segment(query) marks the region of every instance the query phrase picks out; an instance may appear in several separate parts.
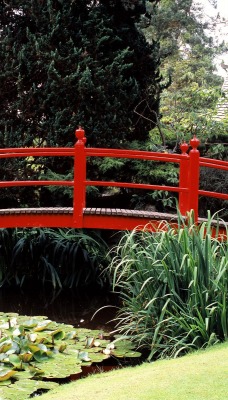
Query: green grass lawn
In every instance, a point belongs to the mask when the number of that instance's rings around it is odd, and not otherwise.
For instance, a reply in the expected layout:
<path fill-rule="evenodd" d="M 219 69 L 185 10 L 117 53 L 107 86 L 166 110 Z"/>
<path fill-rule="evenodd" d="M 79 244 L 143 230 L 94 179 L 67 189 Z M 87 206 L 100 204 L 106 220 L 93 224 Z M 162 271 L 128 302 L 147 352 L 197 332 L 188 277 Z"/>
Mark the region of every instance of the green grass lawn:
<path fill-rule="evenodd" d="M 52 392 L 43 395 L 38 398 L 41 400 L 82 400 L 86 399 L 93 400 L 210 400 L 228 400 L 228 341 L 226 343 L 212 347 L 206 350 L 201 350 L 177 359 L 157 361 L 149 364 L 145 363 L 141 366 L 125 368 L 105 373 L 93 375 L 60 387 Z"/>

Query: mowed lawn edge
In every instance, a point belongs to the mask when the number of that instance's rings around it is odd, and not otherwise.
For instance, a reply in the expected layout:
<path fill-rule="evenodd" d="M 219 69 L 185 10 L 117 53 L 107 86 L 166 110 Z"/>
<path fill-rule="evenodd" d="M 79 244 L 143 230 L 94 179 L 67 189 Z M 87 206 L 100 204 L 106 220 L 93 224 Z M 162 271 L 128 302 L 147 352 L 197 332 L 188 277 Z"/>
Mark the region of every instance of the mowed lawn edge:
<path fill-rule="evenodd" d="M 38 398 L 41 400 L 83 400 L 87 398 L 91 400 L 196 400 L 227 400 L 228 396 L 228 342 L 211 347 L 209 349 L 197 351 L 180 358 L 167 360 L 161 360 L 150 363 L 144 363 L 140 366 L 123 368 L 109 372 L 92 375 L 69 384 L 63 385 L 51 392 L 42 395 Z"/>

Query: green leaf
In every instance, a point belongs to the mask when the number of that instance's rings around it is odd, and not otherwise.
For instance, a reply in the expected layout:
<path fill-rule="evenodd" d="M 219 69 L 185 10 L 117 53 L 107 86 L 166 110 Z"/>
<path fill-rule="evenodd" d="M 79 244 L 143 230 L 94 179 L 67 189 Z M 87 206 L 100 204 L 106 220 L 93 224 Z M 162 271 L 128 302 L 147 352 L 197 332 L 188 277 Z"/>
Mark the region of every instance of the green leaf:
<path fill-rule="evenodd" d="M 51 333 L 51 336 L 56 340 L 61 340 L 65 338 L 65 333 L 62 329 L 59 329 L 55 330 L 55 331 Z"/>
<path fill-rule="evenodd" d="M 48 329 L 49 326 L 52 321 L 48 320 L 41 323 L 37 323 L 39 324 L 34 328 L 34 332 L 38 332 Z"/>
<path fill-rule="evenodd" d="M 10 378 L 17 373 L 15 372 L 17 371 L 11 370 L 0 370 L 0 381 L 4 381 L 9 379 Z"/>
<path fill-rule="evenodd" d="M 88 362 L 92 360 L 91 359 L 90 357 L 89 359 L 88 352 L 86 352 L 82 351 L 78 353 L 78 358 L 82 361 Z"/>

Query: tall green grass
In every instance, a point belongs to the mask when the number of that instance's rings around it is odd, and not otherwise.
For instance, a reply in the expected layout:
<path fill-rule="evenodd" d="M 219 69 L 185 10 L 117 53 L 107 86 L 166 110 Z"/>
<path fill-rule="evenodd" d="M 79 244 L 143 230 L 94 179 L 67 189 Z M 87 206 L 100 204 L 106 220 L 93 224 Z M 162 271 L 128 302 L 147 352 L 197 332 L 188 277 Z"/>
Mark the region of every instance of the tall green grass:
<path fill-rule="evenodd" d="M 25 282 L 35 281 L 39 284 L 51 283 L 53 289 L 65 287 L 70 288 L 95 284 L 104 285 L 105 277 L 100 276 L 107 262 L 106 257 L 109 248 L 99 235 L 94 231 L 86 232 L 82 230 L 70 229 L 47 229 L 0 229 L 0 286 L 7 285 L 18 285 L 22 286 Z"/>
<path fill-rule="evenodd" d="M 149 349 L 149 360 L 155 357 L 177 356 L 190 350 L 207 346 L 228 339 L 228 231 L 226 227 L 226 237 L 219 239 L 217 230 L 212 238 L 212 219 L 209 215 L 208 221 L 197 226 L 192 223 L 192 219 L 187 223 L 180 219 L 176 230 L 166 223 L 166 231 L 158 231 L 154 233 L 147 231 L 133 231 L 125 235 L 114 250 L 114 255 L 110 268 L 113 284 L 113 290 L 119 293 L 122 300 L 122 305 L 116 317 L 116 331 L 121 334 L 130 335 L 139 347 Z"/>

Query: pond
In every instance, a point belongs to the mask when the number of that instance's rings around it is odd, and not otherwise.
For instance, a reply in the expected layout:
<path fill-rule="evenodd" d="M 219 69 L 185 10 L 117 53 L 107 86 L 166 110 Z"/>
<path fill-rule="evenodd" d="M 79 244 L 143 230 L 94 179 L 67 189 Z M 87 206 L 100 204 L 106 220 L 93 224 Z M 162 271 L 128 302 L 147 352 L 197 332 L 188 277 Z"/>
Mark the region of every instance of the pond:
<path fill-rule="evenodd" d="M 13 312 L 22 315 L 34 316 L 43 315 L 54 321 L 62 323 L 71 324 L 76 327 L 82 327 L 94 329 L 99 329 L 110 332 L 114 327 L 114 323 L 110 322 L 115 316 L 117 310 L 118 304 L 117 296 L 102 289 L 93 290 L 85 288 L 83 290 L 73 289 L 65 289 L 58 292 L 54 292 L 49 288 L 36 287 L 35 284 L 20 288 L 0 288 L 0 312 Z M 101 307 L 102 309 L 97 312 Z"/>

